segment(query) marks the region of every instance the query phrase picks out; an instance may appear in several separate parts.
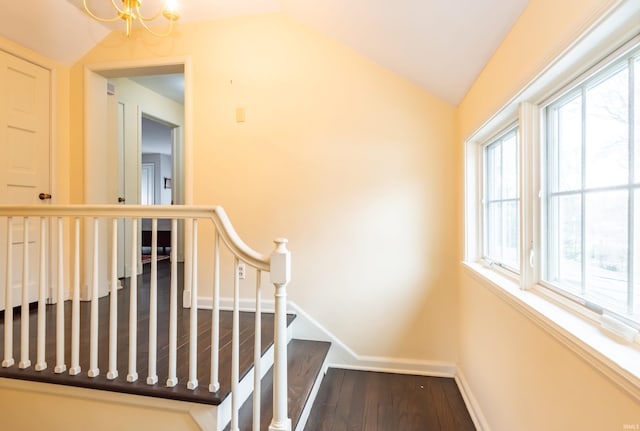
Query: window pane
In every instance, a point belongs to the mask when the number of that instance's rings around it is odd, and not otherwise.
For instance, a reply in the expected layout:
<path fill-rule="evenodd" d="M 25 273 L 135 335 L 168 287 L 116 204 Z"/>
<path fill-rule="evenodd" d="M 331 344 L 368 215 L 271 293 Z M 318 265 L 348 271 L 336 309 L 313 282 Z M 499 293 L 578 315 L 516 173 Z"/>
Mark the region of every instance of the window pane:
<path fill-rule="evenodd" d="M 635 92 L 634 97 L 635 103 L 634 105 L 635 119 L 635 182 L 640 182 L 640 57 L 638 57 L 635 62 L 635 75 L 634 79 L 635 87 Z"/>
<path fill-rule="evenodd" d="M 502 234 L 503 250 L 502 262 L 507 265 L 513 268 L 519 268 L 519 232 L 518 201 L 508 201 L 504 203 L 502 208 L 503 212 Z"/>
<path fill-rule="evenodd" d="M 546 170 L 546 225 L 542 225 L 546 247 L 543 258 L 545 280 L 552 283 L 570 296 L 578 296 L 607 310 L 628 316 L 640 324 L 640 51 L 637 47 L 633 54 L 619 60 L 562 94 L 546 109 L 547 141 L 545 166 Z"/>
<path fill-rule="evenodd" d="M 559 191 L 577 190 L 582 187 L 582 97 L 578 96 L 558 108 L 557 122 L 558 146 L 558 175 L 557 183 Z"/>
<path fill-rule="evenodd" d="M 502 170 L 501 147 L 498 143 L 487 147 L 487 196 L 488 200 L 495 200 L 501 198 Z"/>
<path fill-rule="evenodd" d="M 502 256 L 501 245 L 501 240 L 502 232 L 501 228 L 502 222 L 501 218 L 502 216 L 502 202 L 497 202 L 488 204 L 487 209 L 487 251 L 486 249 L 487 256 L 496 261 L 500 261 Z"/>
<path fill-rule="evenodd" d="M 589 193 L 585 198 L 585 245 L 586 287 L 587 297 L 600 304 L 608 306 L 616 310 L 626 310 L 628 267 L 628 211 L 627 207 L 628 199 L 628 192 L 624 191 Z"/>
<path fill-rule="evenodd" d="M 552 197 L 550 205 L 550 219 L 549 223 L 550 235 L 550 254 L 548 274 L 549 281 L 560 284 L 568 291 L 577 294 L 581 293 L 582 279 L 582 240 L 581 195 L 560 196 Z"/>
<path fill-rule="evenodd" d="M 504 265 L 517 270 L 519 266 L 519 215 L 518 211 L 519 203 L 519 167 L 517 133 L 517 129 L 504 134 L 489 145 L 485 147 L 485 176 L 486 180 L 484 201 L 485 217 L 485 236 L 484 240 L 485 248 L 485 257 L 498 264 Z"/>
<path fill-rule="evenodd" d="M 586 186 L 590 188 L 624 184 L 628 182 L 628 136 L 629 131 L 628 122 L 628 102 L 629 98 L 628 83 L 628 67 L 625 67 L 587 90 L 586 101 Z"/>
<path fill-rule="evenodd" d="M 503 172 L 502 199 L 513 199 L 518 197 L 518 172 L 517 139 L 516 134 L 512 133 L 507 139 L 503 140 L 502 147 Z"/>
<path fill-rule="evenodd" d="M 640 212 L 638 209 L 638 205 L 640 205 L 640 190 L 635 190 L 635 196 L 634 203 L 635 201 L 634 222 L 634 250 L 633 257 L 634 255 L 633 268 L 634 275 L 633 292 L 633 300 L 631 310 L 627 310 L 632 312 L 636 320 L 640 322 Z"/>

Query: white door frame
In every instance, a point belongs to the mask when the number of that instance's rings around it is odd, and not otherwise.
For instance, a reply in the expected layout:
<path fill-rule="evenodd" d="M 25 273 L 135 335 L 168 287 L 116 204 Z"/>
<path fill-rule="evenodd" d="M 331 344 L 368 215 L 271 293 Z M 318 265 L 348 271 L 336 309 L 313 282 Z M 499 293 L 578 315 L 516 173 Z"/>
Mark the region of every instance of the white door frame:
<path fill-rule="evenodd" d="M 184 201 L 185 205 L 193 204 L 193 133 L 191 125 L 192 117 L 191 101 L 192 97 L 192 84 L 191 57 L 176 57 L 174 58 L 156 58 L 142 60 L 89 64 L 85 66 L 85 104 L 84 108 L 85 122 L 85 128 L 92 126 L 87 122 L 89 104 L 93 102 L 87 94 L 89 80 L 86 74 L 96 74 L 108 78 L 112 77 L 155 74 L 174 73 L 179 70 L 184 73 L 184 121 L 185 125 L 183 146 L 184 152 Z M 88 134 L 87 129 L 84 136 Z"/>
<path fill-rule="evenodd" d="M 185 57 L 146 59 L 142 60 L 100 63 L 85 65 L 84 82 L 85 101 L 84 110 L 85 143 L 89 141 L 86 137 L 95 136 L 96 131 L 91 128 L 95 126 L 95 121 L 91 120 L 91 112 L 98 100 L 93 100 L 91 85 L 95 85 L 96 76 L 111 78 L 126 76 L 183 72 L 185 84 L 184 93 L 185 98 L 184 110 L 183 159 L 183 174 L 184 178 L 183 191 L 184 204 L 188 205 L 193 203 L 193 151 L 192 110 L 191 106 L 192 96 L 192 80 L 191 57 Z M 185 229 L 184 254 L 185 265 L 189 266 L 191 253 L 190 240 L 190 231 L 187 226 Z M 191 283 L 189 271 L 185 271 L 185 290 L 188 290 Z M 85 172 L 91 172 L 91 168 L 87 166 L 87 160 L 85 156 Z M 87 192 L 87 178 L 85 178 L 85 194 Z M 190 298 L 189 293 L 185 292 L 185 297 Z M 85 201 L 89 196 L 85 195 Z"/>
<path fill-rule="evenodd" d="M 113 77 L 141 75 L 183 72 L 185 83 L 184 96 L 185 94 L 184 111 L 185 125 L 183 146 L 184 152 L 184 203 L 188 205 L 193 203 L 193 144 L 191 123 L 192 119 L 192 110 L 191 106 L 192 94 L 192 81 L 191 58 L 187 57 L 164 58 L 90 64 L 85 66 L 85 93 L 90 80 L 90 74 L 94 73 L 108 78 Z M 87 121 L 91 101 L 85 97 L 84 113 L 85 117 L 85 127 L 90 127 L 90 122 Z"/>
<path fill-rule="evenodd" d="M 144 161 L 141 165 L 141 184 L 144 184 L 143 180 L 146 180 L 147 185 L 151 184 L 149 188 L 148 186 L 145 194 L 145 189 L 141 190 L 141 205 L 155 205 L 155 163 L 144 163 Z M 152 204 L 149 203 L 149 196 L 151 196 Z M 148 201 L 145 203 L 144 201 Z M 151 188 L 151 190 L 148 189 Z"/>
<path fill-rule="evenodd" d="M 145 119 L 164 125 L 171 130 L 170 142 L 171 146 L 171 169 L 172 173 L 171 204 L 180 204 L 175 202 L 176 200 L 176 184 L 179 184 L 181 189 L 184 189 L 184 185 L 176 182 L 178 180 L 177 169 L 179 158 L 177 153 L 177 149 L 179 144 L 178 136 L 183 129 L 181 125 L 175 124 L 170 120 L 159 116 L 148 113 L 143 110 L 140 114 L 140 120 Z M 180 195 L 178 200 L 180 200 L 184 197 Z M 142 153 L 142 147 L 141 149 L 141 155 Z"/>

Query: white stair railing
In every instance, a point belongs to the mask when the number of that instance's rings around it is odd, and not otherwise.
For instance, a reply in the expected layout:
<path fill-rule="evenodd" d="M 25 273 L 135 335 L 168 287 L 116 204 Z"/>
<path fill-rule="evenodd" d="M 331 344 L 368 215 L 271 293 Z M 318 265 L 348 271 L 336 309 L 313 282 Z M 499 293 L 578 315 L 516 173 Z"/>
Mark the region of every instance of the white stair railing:
<path fill-rule="evenodd" d="M 171 388 L 179 384 L 177 347 L 178 285 L 177 248 L 178 221 L 183 220 L 191 227 L 186 243 L 190 245 L 190 261 L 185 263 L 185 279 L 191 282 L 185 289 L 189 292 L 190 308 L 188 376 L 184 385 L 191 391 L 198 387 L 197 317 L 198 313 L 198 222 L 212 222 L 215 232 L 211 240 L 214 249 L 213 302 L 209 392 L 217 392 L 220 388 L 219 378 L 220 284 L 220 239 L 234 257 L 234 297 L 232 338 L 231 403 L 231 431 L 238 431 L 239 393 L 239 326 L 240 288 L 239 265 L 243 264 L 256 270 L 256 306 L 254 352 L 254 383 L 253 430 L 260 428 L 261 289 L 261 272 L 270 272 L 275 289 L 273 416 L 269 431 L 290 431 L 291 427 L 287 412 L 287 346 L 286 287 L 290 278 L 290 256 L 285 239 L 277 239 L 274 251 L 269 255 L 260 254 L 249 247 L 239 238 L 222 207 L 182 206 L 57 205 L 13 206 L 0 204 L 0 222 L 6 222 L 6 247 L 5 268 L 4 295 L 5 303 L 3 368 L 15 366 L 13 331 L 13 266 L 17 258 L 14 244 L 17 224 L 22 223 L 22 244 L 29 244 L 30 223 L 39 220 L 38 274 L 31 274 L 29 246 L 22 246 L 20 349 L 19 368 L 31 368 L 29 353 L 29 280 L 37 280 L 37 348 L 35 368 L 36 372 L 46 372 L 46 302 L 56 303 L 55 373 L 81 374 L 80 359 L 80 306 L 81 222 L 85 223 L 86 235 L 92 239 L 90 250 L 84 250 L 89 270 L 85 277 L 89 284 L 90 312 L 89 369 L 86 374 L 93 379 L 101 375 L 98 366 L 98 302 L 101 282 L 109 282 L 108 365 L 106 379 L 118 380 L 118 282 L 117 277 L 119 220 L 129 220 L 132 226 L 130 267 L 134 273 L 138 263 L 138 228 L 140 219 L 152 219 L 152 253 L 149 296 L 148 361 L 147 385 L 157 385 L 157 305 L 158 299 L 157 240 L 159 219 L 171 219 L 171 269 L 169 295 L 168 356 L 167 381 L 161 383 Z M 125 380 L 132 383 L 138 381 L 137 364 L 138 295 L 137 276 L 130 277 L 128 367 Z M 71 326 L 70 367 L 65 362 L 65 299 L 71 300 Z M 111 224 L 111 237 L 101 238 L 101 225 L 105 220 Z M 54 270 L 57 285 L 54 293 L 49 287 L 48 270 Z M 108 262 L 100 262 L 100 249 L 111 245 Z M 112 269 L 107 280 L 99 280 L 101 264 Z M 50 250 L 56 259 L 48 257 L 49 238 L 54 245 Z M 65 256 L 73 263 L 69 268 L 65 266 Z M 74 238 L 67 245 L 64 238 Z"/>

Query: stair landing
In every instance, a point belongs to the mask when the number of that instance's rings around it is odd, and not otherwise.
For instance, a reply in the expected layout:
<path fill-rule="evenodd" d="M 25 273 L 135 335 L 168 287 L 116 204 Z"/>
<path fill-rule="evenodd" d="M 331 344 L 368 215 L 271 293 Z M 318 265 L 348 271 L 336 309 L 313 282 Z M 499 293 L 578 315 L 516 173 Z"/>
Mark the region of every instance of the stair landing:
<path fill-rule="evenodd" d="M 113 380 L 107 380 L 108 362 L 109 296 L 99 299 L 99 354 L 98 363 L 100 375 L 93 378 L 86 376 L 89 365 L 89 302 L 81 302 L 81 335 L 80 356 L 81 374 L 72 376 L 67 373 L 55 374 L 55 345 L 56 313 L 54 304 L 47 306 L 46 324 L 47 328 L 46 358 L 47 368 L 42 371 L 35 371 L 37 317 L 34 309 L 29 317 L 31 367 L 23 370 L 18 367 L 20 351 L 20 308 L 14 309 L 13 351 L 16 364 L 8 368 L 0 368 L 1 377 L 65 385 L 214 405 L 219 404 L 230 394 L 232 314 L 226 311 L 220 312 L 220 359 L 219 366 L 220 388 L 216 393 L 209 393 L 211 344 L 211 310 L 198 310 L 198 374 L 199 387 L 194 390 L 187 389 L 189 339 L 188 335 L 190 311 L 178 303 L 178 340 L 177 365 L 178 385 L 172 388 L 165 387 L 168 371 L 169 262 L 158 263 L 158 337 L 157 364 L 158 384 L 150 385 L 146 383 L 148 370 L 149 274 L 144 274 L 138 277 L 138 340 L 137 363 L 138 380 L 133 383 L 127 383 L 129 330 L 129 290 L 128 279 L 123 282 L 123 289 L 118 291 L 118 377 Z M 240 317 L 240 378 L 244 376 L 253 367 L 254 329 L 255 313 L 241 312 Z M 273 314 L 262 313 L 262 354 L 273 344 L 274 323 Z M 68 300 L 65 304 L 65 362 L 68 369 L 70 362 L 71 332 L 71 304 Z M 4 313 L 0 311 L 0 351 L 4 357 Z M 288 325 L 296 316 L 288 315 Z"/>

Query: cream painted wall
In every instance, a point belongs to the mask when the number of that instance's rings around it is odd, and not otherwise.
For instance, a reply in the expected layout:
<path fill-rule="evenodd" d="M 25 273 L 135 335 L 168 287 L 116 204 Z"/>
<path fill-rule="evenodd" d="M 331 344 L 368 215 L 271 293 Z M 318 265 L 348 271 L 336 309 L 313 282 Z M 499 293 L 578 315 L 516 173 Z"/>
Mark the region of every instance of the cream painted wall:
<path fill-rule="evenodd" d="M 10 430 L 84 431 L 89 430 L 96 431 L 129 430 L 180 431 L 201 430 L 188 413 L 174 412 L 166 408 L 129 405 L 124 402 L 126 395 L 118 394 L 124 399 L 116 403 L 90 397 L 84 398 L 67 396 L 68 391 L 63 386 L 61 391 L 63 394 L 44 391 L 36 384 L 34 390 L 26 390 L 4 387 L 0 388 L 0 399 L 2 423 L 3 429 Z"/>
<path fill-rule="evenodd" d="M 459 367 L 477 400 L 490 428 L 494 430 L 619 430 L 626 424 L 640 424 L 640 404 L 606 377 L 546 332 L 460 270 L 460 312 Z M 558 55 L 604 11 L 615 2 L 606 0 L 530 0 L 529 5 L 455 112 L 458 156 L 459 202 L 463 195 L 463 141 L 541 71 L 548 62 Z M 459 227 L 463 226 L 463 213 L 459 211 Z M 460 253 L 462 257 L 462 238 L 460 234 Z"/>
<path fill-rule="evenodd" d="M 460 310 L 461 320 L 460 367 L 470 386 L 492 431 L 510 430 L 529 431 L 558 431 L 570 429 L 597 431 L 623 430 L 623 424 L 640 424 L 640 404 L 601 373 L 575 353 L 469 276 L 463 275 Z"/>
<path fill-rule="evenodd" d="M 293 257 L 293 278 L 289 290 L 290 298 L 360 355 L 451 361 L 456 361 L 457 177 L 457 151 L 453 145 L 455 109 L 363 57 L 278 13 L 179 26 L 173 38 L 151 41 L 141 33 L 127 40 L 117 33 L 109 36 L 72 69 L 72 110 L 73 123 L 82 124 L 82 70 L 85 64 L 163 57 L 190 56 L 192 99 L 186 102 L 192 113 L 193 161 L 193 204 L 223 204 L 243 239 L 260 252 L 271 252 L 273 237 L 288 236 Z M 211 291 L 211 247 L 201 241 L 200 290 L 207 294 Z M 236 108 L 245 108 L 247 122 L 235 123 Z M 71 146 L 81 151 L 81 133 L 75 131 Z M 250 287 L 242 295 L 252 296 Z"/>
<path fill-rule="evenodd" d="M 517 22 L 477 79 L 457 109 L 457 131 L 461 139 L 465 139 L 493 115 L 512 97 L 534 78 L 555 58 L 559 55 L 605 11 L 620 0 L 530 0 L 529 4 Z"/>

